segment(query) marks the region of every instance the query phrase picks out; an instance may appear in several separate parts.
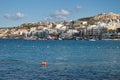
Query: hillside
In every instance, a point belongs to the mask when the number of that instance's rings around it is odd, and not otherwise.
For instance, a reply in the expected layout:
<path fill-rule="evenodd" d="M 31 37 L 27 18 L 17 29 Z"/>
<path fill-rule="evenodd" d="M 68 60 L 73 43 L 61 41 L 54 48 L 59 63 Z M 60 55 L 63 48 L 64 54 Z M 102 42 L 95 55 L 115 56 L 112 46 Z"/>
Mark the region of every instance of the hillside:
<path fill-rule="evenodd" d="M 120 21 L 120 14 L 111 13 L 105 14 L 107 13 L 102 13 L 95 16 L 89 17 L 78 19 L 78 21 L 87 21 L 89 25 L 90 23 L 91 25 L 95 23 L 96 22 L 107 22 L 113 20 L 113 21 L 117 21 L 119 19 Z"/>
<path fill-rule="evenodd" d="M 41 22 L 31 23 L 27 23 L 21 24 L 21 25 L 17 27 L 1 28 L 0 31 L 0 38 L 5 38 L 18 39 L 20 38 L 27 39 L 25 38 L 30 39 L 56 39 L 61 38 L 61 36 L 63 37 L 70 36 L 69 38 L 71 38 L 76 35 L 72 35 L 74 36 L 71 35 L 73 31 L 69 31 L 72 29 L 74 29 L 74 31 L 80 33 L 80 31 L 85 29 L 91 26 L 91 25 L 95 25 L 95 23 L 100 22 L 98 23 L 102 22 L 107 25 L 105 27 L 108 29 L 112 29 L 112 30 L 116 28 L 116 27 L 120 27 L 120 14 L 111 13 L 105 14 L 106 13 L 103 13 L 99 14 L 95 16 L 83 18 L 79 19 L 75 21 L 71 21 L 59 22 Z M 77 34 L 78 38 L 80 34 Z"/>

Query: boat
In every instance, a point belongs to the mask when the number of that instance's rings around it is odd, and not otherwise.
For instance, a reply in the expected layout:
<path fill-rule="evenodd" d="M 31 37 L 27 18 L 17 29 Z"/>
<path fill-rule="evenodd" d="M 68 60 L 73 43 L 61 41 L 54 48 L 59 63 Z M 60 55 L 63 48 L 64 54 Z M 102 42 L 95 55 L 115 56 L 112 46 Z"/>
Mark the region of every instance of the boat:
<path fill-rule="evenodd" d="M 96 39 L 89 39 L 89 41 L 96 41 Z"/>

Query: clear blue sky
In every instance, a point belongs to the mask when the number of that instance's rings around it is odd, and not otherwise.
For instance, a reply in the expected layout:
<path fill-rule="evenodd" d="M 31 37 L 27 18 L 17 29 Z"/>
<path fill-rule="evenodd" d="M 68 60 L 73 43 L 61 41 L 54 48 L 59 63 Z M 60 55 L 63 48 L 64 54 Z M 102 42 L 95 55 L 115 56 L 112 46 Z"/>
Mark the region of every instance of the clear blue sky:
<path fill-rule="evenodd" d="M 120 0 L 0 0 L 0 27 L 6 27 L 13 26 L 17 26 L 26 22 L 33 22 L 48 21 L 52 21 L 69 20 L 75 20 L 83 17 L 92 16 L 96 15 L 100 13 L 106 13 L 113 12 L 119 14 L 120 12 Z"/>

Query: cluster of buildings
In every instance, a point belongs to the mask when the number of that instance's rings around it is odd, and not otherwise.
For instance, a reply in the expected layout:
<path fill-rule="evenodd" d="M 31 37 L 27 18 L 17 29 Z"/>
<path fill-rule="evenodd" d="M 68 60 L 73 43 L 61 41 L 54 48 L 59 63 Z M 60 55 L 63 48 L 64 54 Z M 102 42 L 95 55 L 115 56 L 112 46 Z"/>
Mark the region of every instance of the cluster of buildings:
<path fill-rule="evenodd" d="M 87 34 L 89 38 L 100 39 L 120 39 L 120 20 L 118 19 L 115 21 L 116 20 L 112 20 L 104 22 L 97 22 L 93 25 L 89 25 L 87 28 Z"/>
<path fill-rule="evenodd" d="M 72 39 L 77 40 L 94 39 L 98 40 L 105 39 L 120 39 L 120 20 L 114 21 L 110 20 L 112 21 L 100 22 L 95 22 L 95 24 L 91 25 L 88 24 L 87 21 L 81 21 L 81 25 L 77 26 L 76 25 L 77 21 L 69 21 L 58 23 L 49 23 L 43 26 L 31 27 L 28 29 L 21 29 L 23 28 L 16 30 L 12 29 L 12 34 L 9 36 L 13 35 L 13 38 L 19 38 L 41 40 L 74 40 Z"/>
<path fill-rule="evenodd" d="M 66 22 L 62 23 L 64 22 L 55 23 L 49 22 L 51 23 L 46 23 L 44 26 L 40 24 L 39 26 L 28 28 L 30 29 L 22 29 L 24 28 L 19 29 L 16 31 L 11 31 L 13 32 L 12 35 L 18 35 L 18 38 L 30 39 L 34 39 L 37 40 L 35 39 L 42 40 L 66 40 L 70 39 L 68 40 L 75 38 L 76 36 L 80 36 L 79 35 L 79 31 L 75 29 L 71 29 L 73 28 L 70 29 L 70 28 L 71 22 Z M 75 36 L 73 35 L 77 35 Z"/>
<path fill-rule="evenodd" d="M 109 19 L 108 18 L 104 21 L 97 21 L 93 23 L 95 24 L 90 24 L 87 20 L 82 21 L 76 20 L 78 21 L 74 21 L 70 20 L 72 21 L 56 22 L 47 22 L 31 23 L 26 23 L 21 25 L 21 26 L 13 28 L 4 29 L 0 29 L 0 38 L 5 38 L 18 39 L 22 38 L 23 39 L 46 40 L 77 40 L 94 39 L 98 40 L 107 39 L 120 39 L 120 18 L 116 19 L 116 16 L 115 19 Z M 96 19 L 101 17 L 98 16 Z M 109 14 L 112 15 L 114 14 Z M 106 15 L 105 13 L 104 15 Z M 114 18 L 114 16 L 112 17 Z"/>

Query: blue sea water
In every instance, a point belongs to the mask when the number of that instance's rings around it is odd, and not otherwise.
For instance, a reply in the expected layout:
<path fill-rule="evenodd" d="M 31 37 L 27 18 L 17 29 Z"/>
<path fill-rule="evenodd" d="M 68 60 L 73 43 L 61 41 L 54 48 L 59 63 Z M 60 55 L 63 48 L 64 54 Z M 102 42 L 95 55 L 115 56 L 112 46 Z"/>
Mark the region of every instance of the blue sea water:
<path fill-rule="evenodd" d="M 77 41 L 71 40 L 57 41 L 42 41 L 38 40 L 34 41 L 30 40 L 5 40 L 1 39 L 0 42 L 0 80 L 120 80 L 120 41 Z M 42 67 L 41 62 L 46 60 L 47 64 L 48 65 Z"/>

